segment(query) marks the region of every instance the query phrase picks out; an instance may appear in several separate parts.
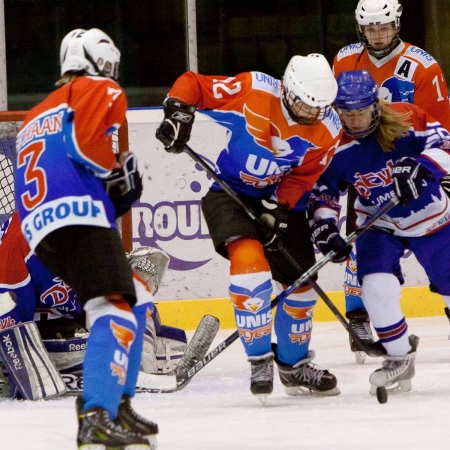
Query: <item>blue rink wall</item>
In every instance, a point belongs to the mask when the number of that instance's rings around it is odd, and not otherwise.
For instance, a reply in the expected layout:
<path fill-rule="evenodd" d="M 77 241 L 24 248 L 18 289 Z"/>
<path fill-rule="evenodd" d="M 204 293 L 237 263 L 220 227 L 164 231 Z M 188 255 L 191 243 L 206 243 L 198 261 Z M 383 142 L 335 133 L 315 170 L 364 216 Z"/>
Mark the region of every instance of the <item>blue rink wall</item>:
<path fill-rule="evenodd" d="M 130 150 L 137 155 L 139 169 L 143 177 L 144 190 L 141 199 L 132 209 L 132 233 L 133 247 L 149 246 L 165 250 L 170 256 L 169 268 L 155 299 L 165 324 L 191 330 L 196 328 L 203 315 L 212 314 L 220 319 L 222 328 L 235 328 L 232 305 L 228 295 L 229 273 L 229 262 L 215 252 L 201 210 L 201 199 L 208 191 L 211 180 L 201 167 L 185 154 L 176 155 L 165 152 L 161 144 L 155 137 L 156 129 L 164 116 L 161 108 L 130 109 L 127 113 Z M 416 317 L 444 315 L 444 305 L 440 297 L 429 292 L 427 276 L 412 254 L 406 253 L 402 259 L 402 267 L 405 280 L 402 303 L 406 317 Z M 192 148 L 212 166 L 228 143 L 227 130 L 198 111 L 189 144 Z M 320 270 L 318 283 L 343 314 L 344 312 L 344 295 L 342 290 L 345 265 L 329 263 Z M 319 299 L 313 320 L 322 322 L 337 320 L 323 302 Z M 344 235 L 346 216 L 346 197 L 342 196 L 341 203 L 342 208 L 339 225 Z M 265 164 L 255 164 L 256 168 Z"/>

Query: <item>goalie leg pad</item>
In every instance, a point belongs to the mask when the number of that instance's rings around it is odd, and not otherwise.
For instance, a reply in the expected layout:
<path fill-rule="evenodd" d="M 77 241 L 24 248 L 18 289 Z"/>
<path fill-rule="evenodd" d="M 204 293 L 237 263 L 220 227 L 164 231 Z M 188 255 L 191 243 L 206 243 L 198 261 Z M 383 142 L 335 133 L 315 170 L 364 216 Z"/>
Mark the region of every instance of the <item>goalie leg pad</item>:
<path fill-rule="evenodd" d="M 39 334 L 36 324 L 33 322 L 27 322 L 10 328 L 0 331 L 0 355 L 3 363 L 9 375 L 10 395 L 14 397 L 19 397 L 29 400 L 37 400 L 63 394 L 66 390 L 66 386 L 57 369 L 51 360 L 44 346 Z"/>
<path fill-rule="evenodd" d="M 156 360 L 158 372 L 164 374 L 170 373 L 175 370 L 186 350 L 187 346 L 187 337 L 184 330 L 168 326 L 162 325 L 159 335 L 157 335 L 155 340 L 156 346 Z"/>
<path fill-rule="evenodd" d="M 83 384 L 82 381 L 83 380 L 82 375 L 83 364 L 89 333 L 86 332 L 83 338 L 64 339 L 44 340 L 43 342 L 51 360 L 59 371 L 67 387 L 69 393 L 73 391 L 76 392 L 82 391 Z"/>

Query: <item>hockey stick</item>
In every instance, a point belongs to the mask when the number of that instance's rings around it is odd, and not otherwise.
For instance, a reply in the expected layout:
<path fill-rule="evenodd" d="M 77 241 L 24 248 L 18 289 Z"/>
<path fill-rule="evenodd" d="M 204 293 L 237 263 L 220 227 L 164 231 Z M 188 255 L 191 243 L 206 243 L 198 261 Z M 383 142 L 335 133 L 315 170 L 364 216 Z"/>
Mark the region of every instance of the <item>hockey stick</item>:
<path fill-rule="evenodd" d="M 337 254 L 331 251 L 314 264 L 309 270 L 305 272 L 291 285 L 278 295 L 274 299 L 271 304 L 271 308 L 275 308 L 283 299 L 289 295 L 298 287 L 305 282 L 316 273 Z M 202 369 L 239 338 L 239 331 L 236 330 L 222 342 L 210 352 L 200 361 L 192 367 L 184 375 L 186 380 L 191 378 Z M 373 215 L 360 227 L 349 235 L 345 240 L 347 245 L 351 244 L 386 212 L 398 203 L 397 198 L 389 202 Z M 371 345 L 365 345 L 365 350 L 369 356 L 380 356 L 386 353 L 379 341 Z M 342 317 L 343 322 L 346 324 L 345 328 L 350 327 L 337 309 L 337 317 Z M 182 375 L 180 373 L 178 382 L 183 383 Z M 332 307 L 336 308 L 332 302 L 330 301 Z"/>
<path fill-rule="evenodd" d="M 378 342 L 371 344 L 362 341 L 356 333 L 349 325 L 347 321 L 327 295 L 311 277 L 322 267 L 336 255 L 336 252 L 331 252 L 322 259 L 327 259 L 311 274 L 311 269 L 307 271 L 308 277 L 297 279 L 293 285 L 281 293 L 278 297 L 278 302 L 283 299 L 306 281 L 318 294 L 351 336 L 358 346 L 370 356 L 380 356 L 385 353 L 384 347 Z M 227 183 L 215 173 L 214 169 L 209 166 L 196 152 L 186 145 L 183 150 L 207 172 L 222 189 L 238 204 L 242 207 L 249 217 L 256 221 L 262 227 L 267 228 L 267 226 L 237 195 L 233 189 L 231 189 Z M 369 221 L 348 237 L 354 240 L 371 226 L 381 216 L 398 203 L 398 199 L 391 200 L 372 217 Z M 283 246 L 281 240 L 277 240 L 278 247 L 277 248 L 288 260 L 300 274 L 304 273 L 301 267 Z"/>
<path fill-rule="evenodd" d="M 148 374 L 143 372 L 139 372 L 137 384 L 138 388 L 137 392 L 151 392 L 156 393 L 175 392 L 184 388 L 190 381 L 192 377 L 187 377 L 185 374 L 195 365 L 204 358 L 219 329 L 220 321 L 214 316 L 208 314 L 203 316 L 182 358 L 174 371 L 165 375 Z"/>
<path fill-rule="evenodd" d="M 172 393 L 183 389 L 190 381 L 193 375 L 188 377 L 187 374 L 191 368 L 204 358 L 219 329 L 220 323 L 218 319 L 210 314 L 203 316 L 183 356 L 174 372 L 166 374 L 150 374 L 139 370 L 136 393 Z M 67 388 L 66 396 L 82 395 L 83 378 L 81 374 L 69 373 L 63 373 L 62 376 Z"/>
<path fill-rule="evenodd" d="M 337 254 L 332 251 L 323 257 L 312 266 L 309 270 L 305 272 L 291 285 L 278 295 L 274 299 L 271 304 L 271 308 L 274 308 L 297 288 L 304 283 L 317 272 Z M 191 378 L 208 364 L 235 341 L 239 338 L 239 331 L 236 330 L 222 342 L 210 352 L 200 361 L 188 370 L 185 376 L 186 381 Z M 375 222 L 379 218 L 390 209 L 398 203 L 398 199 L 394 199 L 392 204 L 389 202 L 381 209 L 373 215 L 360 227 L 349 235 L 345 240 L 347 245 L 351 244 Z M 380 356 L 385 354 L 385 350 L 378 340 L 376 343 L 369 345 L 364 345 L 364 351 L 370 356 Z M 346 329 L 349 325 L 337 309 L 337 318 L 341 317 Z M 327 304 L 330 308 L 336 308 L 330 299 L 331 306 Z M 178 382 L 183 383 L 181 374 Z"/>

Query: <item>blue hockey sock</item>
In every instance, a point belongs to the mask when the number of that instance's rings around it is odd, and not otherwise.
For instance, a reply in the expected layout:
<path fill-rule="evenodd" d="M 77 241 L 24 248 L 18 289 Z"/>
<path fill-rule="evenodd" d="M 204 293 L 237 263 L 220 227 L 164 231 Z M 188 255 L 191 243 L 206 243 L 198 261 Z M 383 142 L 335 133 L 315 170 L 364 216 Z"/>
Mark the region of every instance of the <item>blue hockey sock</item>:
<path fill-rule="evenodd" d="M 286 365 L 293 365 L 302 359 L 306 358 L 308 353 L 312 328 L 313 309 L 318 299 L 301 301 L 287 298 L 278 308 L 275 318 L 275 327 L 277 338 L 277 360 Z"/>
<path fill-rule="evenodd" d="M 136 326 L 132 314 L 128 314 L 132 320 L 128 320 L 118 315 L 107 314 L 99 317 L 91 327 L 83 365 L 83 377 L 84 385 L 83 390 L 84 410 L 94 407 L 100 407 L 107 410 L 111 419 L 116 418 L 119 402 L 122 397 L 127 375 L 128 361 L 128 354 L 136 335 Z"/>
<path fill-rule="evenodd" d="M 234 303 L 236 324 L 247 356 L 258 356 L 271 352 L 271 342 L 272 320 L 271 303 L 272 285 L 270 273 L 255 273 L 251 274 L 234 275 L 231 277 L 230 294 Z"/>
<path fill-rule="evenodd" d="M 350 312 L 356 310 L 365 310 L 365 308 L 361 296 L 362 289 L 360 283 L 358 282 L 358 278 L 356 260 L 356 253 L 353 249 L 346 264 L 344 279 L 344 288 L 345 298 L 346 312 Z"/>
<path fill-rule="evenodd" d="M 149 303 L 133 307 L 133 312 L 137 321 L 137 330 L 135 339 L 130 349 L 127 376 L 123 394 L 133 397 L 135 393 L 136 383 L 138 378 L 138 374 L 141 366 L 142 352 L 143 348 L 144 334 L 146 329 L 147 315 L 147 310 L 150 309 L 152 304 Z"/>

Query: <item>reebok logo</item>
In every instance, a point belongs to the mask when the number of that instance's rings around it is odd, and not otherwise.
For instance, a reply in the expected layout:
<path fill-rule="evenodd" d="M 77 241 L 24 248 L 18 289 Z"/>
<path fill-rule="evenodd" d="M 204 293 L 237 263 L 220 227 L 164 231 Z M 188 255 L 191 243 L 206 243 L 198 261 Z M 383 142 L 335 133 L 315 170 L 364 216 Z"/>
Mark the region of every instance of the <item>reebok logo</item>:
<path fill-rule="evenodd" d="M 191 122 L 193 116 L 189 114 L 186 114 L 182 112 L 178 111 L 177 111 L 172 115 L 172 119 L 176 120 L 176 121 L 188 124 Z"/>
<path fill-rule="evenodd" d="M 3 339 L 3 346 L 6 347 L 6 351 L 9 358 L 11 358 L 15 370 L 21 370 L 23 367 L 22 363 L 14 348 L 13 344 L 11 341 L 9 333 L 8 335 L 4 336 Z"/>

